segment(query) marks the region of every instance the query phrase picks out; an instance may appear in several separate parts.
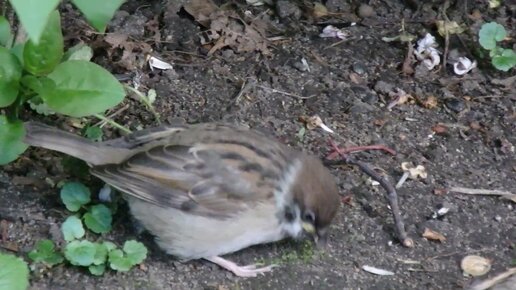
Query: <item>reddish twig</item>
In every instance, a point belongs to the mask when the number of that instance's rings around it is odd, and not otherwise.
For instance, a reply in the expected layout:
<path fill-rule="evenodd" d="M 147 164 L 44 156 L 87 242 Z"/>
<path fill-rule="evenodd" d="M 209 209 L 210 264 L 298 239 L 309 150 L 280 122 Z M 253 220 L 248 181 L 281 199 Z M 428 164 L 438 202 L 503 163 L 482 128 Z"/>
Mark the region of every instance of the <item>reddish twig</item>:
<path fill-rule="evenodd" d="M 326 159 L 331 160 L 335 159 L 338 156 L 344 154 L 368 150 L 382 150 L 392 155 L 396 155 L 396 151 L 384 145 L 369 145 L 367 146 L 359 146 L 347 147 L 342 149 L 337 147 L 339 151 L 335 150 L 326 157 Z"/>
<path fill-rule="evenodd" d="M 398 238 L 405 247 L 413 247 L 414 243 L 412 239 L 408 237 L 405 228 L 403 220 L 401 216 L 398 201 L 397 193 L 395 189 L 386 179 L 381 176 L 368 165 L 364 162 L 353 159 L 350 155 L 345 153 L 350 151 L 349 149 L 347 150 L 340 149 L 334 141 L 330 139 L 329 141 L 331 146 L 334 151 L 342 157 L 345 163 L 358 166 L 359 168 L 373 179 L 380 183 L 380 184 L 387 192 L 387 196 L 392 212 L 395 223 L 396 230 Z M 385 151 L 390 153 L 395 151 L 389 149 Z M 352 153 L 358 150 L 351 150 Z M 385 149 L 387 147 L 381 149 L 385 150 Z M 374 147 L 377 149 L 379 147 Z"/>

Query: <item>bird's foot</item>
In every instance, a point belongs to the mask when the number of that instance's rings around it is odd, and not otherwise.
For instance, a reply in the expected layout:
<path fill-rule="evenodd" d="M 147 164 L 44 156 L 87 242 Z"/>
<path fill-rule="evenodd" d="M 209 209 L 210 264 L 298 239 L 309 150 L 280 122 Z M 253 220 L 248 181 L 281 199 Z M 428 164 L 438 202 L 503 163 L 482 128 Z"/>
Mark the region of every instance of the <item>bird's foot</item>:
<path fill-rule="evenodd" d="M 263 274 L 271 271 L 271 270 L 278 265 L 271 265 L 264 267 L 257 268 L 259 266 L 255 264 L 243 266 L 240 266 L 235 263 L 218 256 L 206 258 L 205 259 L 216 264 L 225 269 L 230 271 L 239 277 L 255 277 L 259 274 Z"/>

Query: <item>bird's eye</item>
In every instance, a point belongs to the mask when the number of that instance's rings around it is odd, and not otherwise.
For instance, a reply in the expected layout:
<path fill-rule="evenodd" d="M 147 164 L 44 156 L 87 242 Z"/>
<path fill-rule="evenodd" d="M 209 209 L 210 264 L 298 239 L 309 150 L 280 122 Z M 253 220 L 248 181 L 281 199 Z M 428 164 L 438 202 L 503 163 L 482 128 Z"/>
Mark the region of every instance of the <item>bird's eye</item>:
<path fill-rule="evenodd" d="M 313 224 L 315 221 L 315 214 L 311 211 L 306 211 L 303 216 L 303 220 L 307 222 L 309 222 Z"/>

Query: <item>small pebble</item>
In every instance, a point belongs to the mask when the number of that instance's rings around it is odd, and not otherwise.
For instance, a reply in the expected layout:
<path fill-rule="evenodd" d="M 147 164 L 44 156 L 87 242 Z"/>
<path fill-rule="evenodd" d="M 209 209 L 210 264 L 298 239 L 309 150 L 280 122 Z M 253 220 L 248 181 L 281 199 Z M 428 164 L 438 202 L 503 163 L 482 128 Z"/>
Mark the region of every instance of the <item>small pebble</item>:
<path fill-rule="evenodd" d="M 362 75 L 366 73 L 366 71 L 365 66 L 361 63 L 355 63 L 354 65 L 353 63 L 353 68 L 352 68 L 354 72 L 360 75 Z"/>
<path fill-rule="evenodd" d="M 366 4 L 361 4 L 358 9 L 358 13 L 359 17 L 364 18 L 371 17 L 374 13 L 374 9 L 370 6 Z"/>
<path fill-rule="evenodd" d="M 456 98 L 451 98 L 453 99 L 448 99 L 446 102 L 446 107 L 455 112 L 458 113 L 464 110 L 466 107 L 465 103 L 461 100 Z"/>
<path fill-rule="evenodd" d="M 498 222 L 500 222 L 502 220 L 501 216 L 497 215 L 493 218 Z"/>

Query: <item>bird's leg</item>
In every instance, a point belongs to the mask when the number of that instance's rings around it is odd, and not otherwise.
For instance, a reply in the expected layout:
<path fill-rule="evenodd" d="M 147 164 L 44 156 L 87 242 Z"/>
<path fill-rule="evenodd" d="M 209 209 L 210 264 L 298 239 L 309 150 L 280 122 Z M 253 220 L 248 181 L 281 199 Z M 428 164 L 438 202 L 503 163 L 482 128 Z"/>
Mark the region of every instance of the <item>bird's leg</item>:
<path fill-rule="evenodd" d="M 257 265 L 254 264 L 245 266 L 240 266 L 235 263 L 218 256 L 211 257 L 204 258 L 204 259 L 216 264 L 223 268 L 232 272 L 237 276 L 242 277 L 255 277 L 259 274 L 263 274 L 272 270 L 273 266 L 274 267 L 278 265 L 270 265 L 265 267 L 257 268 Z"/>

